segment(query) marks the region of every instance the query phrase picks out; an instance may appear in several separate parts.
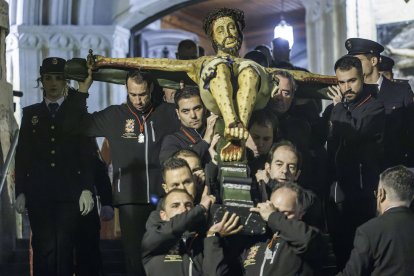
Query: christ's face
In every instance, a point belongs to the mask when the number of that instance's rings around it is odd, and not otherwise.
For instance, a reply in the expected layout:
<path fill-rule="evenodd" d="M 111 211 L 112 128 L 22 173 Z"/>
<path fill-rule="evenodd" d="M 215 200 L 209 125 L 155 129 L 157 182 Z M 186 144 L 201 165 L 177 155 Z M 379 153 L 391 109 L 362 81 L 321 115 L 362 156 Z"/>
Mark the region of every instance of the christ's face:
<path fill-rule="evenodd" d="M 220 50 L 225 53 L 233 55 L 236 55 L 240 49 L 241 45 L 241 38 L 235 21 L 230 17 L 227 16 L 216 19 L 213 24 L 213 35 L 212 33 L 213 42 L 216 46 L 218 50 Z"/>

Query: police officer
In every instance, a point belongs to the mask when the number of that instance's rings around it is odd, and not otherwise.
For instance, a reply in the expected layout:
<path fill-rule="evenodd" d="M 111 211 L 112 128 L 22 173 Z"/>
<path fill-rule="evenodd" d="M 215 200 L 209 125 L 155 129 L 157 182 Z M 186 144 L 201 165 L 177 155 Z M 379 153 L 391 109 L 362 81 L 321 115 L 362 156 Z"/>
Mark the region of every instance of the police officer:
<path fill-rule="evenodd" d="M 45 58 L 39 71 L 41 76 L 39 80 L 43 86 L 44 98 L 42 102 L 24 108 L 18 144 L 16 151 L 16 208 L 21 214 L 27 206 L 32 234 L 33 262 L 33 275 L 73 275 L 73 253 L 75 232 L 81 215 L 85 216 L 93 209 L 94 205 L 92 194 L 92 179 L 89 166 L 91 156 L 83 153 L 87 150 L 88 142 L 82 136 L 66 133 L 62 125 L 65 118 L 73 112 L 68 106 L 65 99 L 68 89 L 63 72 L 66 60 L 57 57 Z M 84 83 L 80 83 L 81 88 Z"/>
<path fill-rule="evenodd" d="M 361 60 L 364 76 L 364 82 L 370 84 L 378 84 L 378 89 L 377 98 L 384 104 L 386 115 L 386 128 L 384 136 L 385 155 L 386 157 L 384 164 L 385 168 L 404 163 L 408 165 L 412 165 L 413 145 L 412 140 L 414 136 L 414 118 L 413 113 L 414 104 L 413 99 L 414 95 L 410 87 L 407 83 L 399 83 L 391 81 L 381 75 L 379 70 L 380 62 L 380 54 L 385 48 L 375 41 L 359 38 L 350 38 L 345 41 L 345 46 L 348 51 L 348 55 L 354 56 Z"/>

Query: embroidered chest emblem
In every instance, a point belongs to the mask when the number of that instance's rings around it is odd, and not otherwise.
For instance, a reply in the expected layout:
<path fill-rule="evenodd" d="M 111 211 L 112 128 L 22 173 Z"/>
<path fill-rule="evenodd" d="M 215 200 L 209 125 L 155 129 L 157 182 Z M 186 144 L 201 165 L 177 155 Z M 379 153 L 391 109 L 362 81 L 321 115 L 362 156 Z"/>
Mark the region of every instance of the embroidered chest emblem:
<path fill-rule="evenodd" d="M 126 119 L 124 130 L 124 133 L 122 135 L 123 138 L 136 138 L 137 136 L 135 132 L 134 133 L 135 123 L 135 119 Z"/>
<path fill-rule="evenodd" d="M 182 262 L 183 260 L 181 255 L 173 254 L 169 254 L 164 257 L 164 262 Z"/>
<path fill-rule="evenodd" d="M 126 133 L 130 133 L 134 132 L 135 120 L 133 119 L 127 119 L 126 122 L 125 127 L 125 131 Z"/>
<path fill-rule="evenodd" d="M 246 267 L 251 265 L 255 265 L 256 263 L 256 256 L 259 250 L 259 246 L 252 246 L 249 250 L 249 251 L 248 255 L 246 259 L 243 263 L 243 266 Z"/>
<path fill-rule="evenodd" d="M 32 116 L 31 122 L 33 126 L 37 125 L 39 121 L 39 119 L 37 115 L 33 115 L 35 116 Z"/>

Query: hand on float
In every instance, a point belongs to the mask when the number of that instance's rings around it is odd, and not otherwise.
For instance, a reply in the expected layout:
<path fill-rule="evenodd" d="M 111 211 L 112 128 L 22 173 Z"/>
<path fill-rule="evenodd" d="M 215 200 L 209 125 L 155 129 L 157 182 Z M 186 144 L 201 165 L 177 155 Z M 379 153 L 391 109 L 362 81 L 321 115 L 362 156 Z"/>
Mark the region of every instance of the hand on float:
<path fill-rule="evenodd" d="M 203 138 L 208 144 L 211 144 L 214 132 L 215 123 L 216 123 L 218 116 L 214 114 L 211 114 L 207 119 L 206 125 L 206 129 L 205 134 Z"/>
<path fill-rule="evenodd" d="M 263 220 L 264 220 L 267 222 L 270 215 L 277 210 L 272 203 L 273 202 L 267 201 L 262 203 L 258 203 L 256 207 L 250 208 L 250 211 L 259 213 Z"/>
<path fill-rule="evenodd" d="M 221 221 L 211 226 L 207 233 L 207 237 L 214 236 L 216 232 L 217 233 L 222 237 L 233 235 L 238 233 L 242 230 L 243 226 L 244 225 L 239 225 L 239 222 L 240 218 L 234 212 L 230 217 L 228 211 L 226 211 Z"/>

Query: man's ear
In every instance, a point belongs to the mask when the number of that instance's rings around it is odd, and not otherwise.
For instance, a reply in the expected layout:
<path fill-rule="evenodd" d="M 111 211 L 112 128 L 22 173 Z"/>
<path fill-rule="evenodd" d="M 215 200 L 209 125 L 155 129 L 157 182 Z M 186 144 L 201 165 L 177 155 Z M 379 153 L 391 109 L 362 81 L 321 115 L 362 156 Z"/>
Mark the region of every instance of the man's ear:
<path fill-rule="evenodd" d="M 379 64 L 379 58 L 375 56 L 374 55 L 371 59 L 372 66 L 375 66 Z"/>
<path fill-rule="evenodd" d="M 385 189 L 384 189 L 380 187 L 378 189 L 378 197 L 380 202 L 384 202 L 386 199 L 386 193 Z"/>
<path fill-rule="evenodd" d="M 162 183 L 162 188 L 164 189 L 165 193 L 168 193 L 169 190 L 167 185 L 164 183 Z"/>
<path fill-rule="evenodd" d="M 167 215 L 165 211 L 164 210 L 160 210 L 160 216 L 161 220 L 166 221 L 168 221 Z"/>
<path fill-rule="evenodd" d="M 178 119 L 181 121 L 179 111 L 178 109 L 175 109 Z"/>
<path fill-rule="evenodd" d="M 297 181 L 301 173 L 301 170 L 298 170 L 295 176 L 294 180 Z"/>
<path fill-rule="evenodd" d="M 266 162 L 265 164 L 265 168 L 264 168 L 267 173 L 270 173 L 270 166 L 269 162 Z"/>

